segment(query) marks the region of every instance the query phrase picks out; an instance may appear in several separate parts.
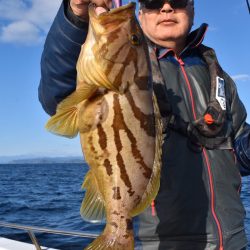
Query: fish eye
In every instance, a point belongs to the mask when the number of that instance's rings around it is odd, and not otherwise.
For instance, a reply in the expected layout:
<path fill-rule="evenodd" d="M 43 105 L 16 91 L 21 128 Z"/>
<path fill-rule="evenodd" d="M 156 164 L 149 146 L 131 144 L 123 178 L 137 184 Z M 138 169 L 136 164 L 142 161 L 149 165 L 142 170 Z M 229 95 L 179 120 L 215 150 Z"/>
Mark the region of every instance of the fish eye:
<path fill-rule="evenodd" d="M 139 45 L 140 43 L 140 39 L 137 34 L 132 34 L 130 38 L 132 44 L 135 45 Z"/>

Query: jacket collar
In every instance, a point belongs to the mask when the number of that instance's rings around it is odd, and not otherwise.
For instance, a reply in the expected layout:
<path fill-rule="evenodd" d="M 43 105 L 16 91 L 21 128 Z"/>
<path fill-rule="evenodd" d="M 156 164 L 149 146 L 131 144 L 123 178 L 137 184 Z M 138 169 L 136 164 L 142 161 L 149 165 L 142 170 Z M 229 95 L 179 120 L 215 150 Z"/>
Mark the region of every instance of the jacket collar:
<path fill-rule="evenodd" d="M 204 23 L 199 27 L 199 28 L 191 32 L 188 36 L 186 46 L 180 54 L 180 55 L 184 53 L 186 50 L 191 49 L 192 49 L 199 46 L 202 42 L 204 39 L 208 26 L 208 24 Z M 172 49 L 166 48 L 156 45 L 154 45 L 154 48 L 157 55 L 158 59 L 160 59 L 164 57 L 173 51 Z"/>

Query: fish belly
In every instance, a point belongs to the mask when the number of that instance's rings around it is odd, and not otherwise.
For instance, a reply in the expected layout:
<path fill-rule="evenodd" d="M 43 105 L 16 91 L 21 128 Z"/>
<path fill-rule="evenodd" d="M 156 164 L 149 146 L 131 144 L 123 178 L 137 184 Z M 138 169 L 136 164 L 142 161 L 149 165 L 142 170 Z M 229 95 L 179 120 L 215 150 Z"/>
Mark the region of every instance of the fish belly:
<path fill-rule="evenodd" d="M 96 97 L 88 101 L 79 113 L 79 129 L 82 148 L 85 158 L 96 181 L 105 205 L 107 224 L 104 234 L 111 235 L 118 231 L 126 238 L 125 236 L 129 237 L 132 231 L 131 211 L 139 204 L 151 177 L 155 154 L 155 126 L 154 113 L 152 99 L 152 92 L 139 90 L 141 91 L 129 91 L 122 95 L 120 95 L 111 91 L 102 96 Z"/>
<path fill-rule="evenodd" d="M 100 181 L 100 190 L 111 190 L 115 187 L 119 187 L 125 198 L 129 197 L 132 202 L 131 206 L 143 193 L 150 177 L 154 161 L 155 151 L 155 125 L 151 93 L 147 91 L 140 91 L 144 93 L 139 95 L 131 92 L 122 95 L 112 92 L 110 92 L 105 95 L 89 101 L 84 108 L 83 112 L 80 111 L 79 125 L 82 148 L 86 160 L 93 172 Z M 86 125 L 87 122 L 89 130 L 82 132 L 81 127 Z M 109 197 L 107 202 L 112 202 Z"/>

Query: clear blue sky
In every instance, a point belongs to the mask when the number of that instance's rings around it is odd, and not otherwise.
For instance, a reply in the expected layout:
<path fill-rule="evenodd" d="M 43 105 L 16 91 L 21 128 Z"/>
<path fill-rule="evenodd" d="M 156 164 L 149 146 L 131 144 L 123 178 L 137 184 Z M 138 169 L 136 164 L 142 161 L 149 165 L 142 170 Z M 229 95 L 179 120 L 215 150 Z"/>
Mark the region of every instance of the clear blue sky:
<path fill-rule="evenodd" d="M 21 155 L 49 156 L 68 155 L 81 155 L 80 143 L 78 138 L 70 140 L 50 134 L 44 128 L 45 123 L 49 118 L 42 109 L 38 101 L 37 92 L 40 76 L 40 59 L 43 47 L 44 39 L 59 6 L 62 1 L 56 0 L 0 0 L 0 84 L 1 88 L 0 93 L 0 156 Z M 250 111 L 250 16 L 248 13 L 245 0 L 217 0 L 201 1 L 195 0 L 195 6 L 196 16 L 194 25 L 194 29 L 204 22 L 208 23 L 210 27 L 205 38 L 205 44 L 212 47 L 216 50 L 220 62 L 224 69 L 234 78 L 237 85 L 239 94 L 249 113 Z"/>

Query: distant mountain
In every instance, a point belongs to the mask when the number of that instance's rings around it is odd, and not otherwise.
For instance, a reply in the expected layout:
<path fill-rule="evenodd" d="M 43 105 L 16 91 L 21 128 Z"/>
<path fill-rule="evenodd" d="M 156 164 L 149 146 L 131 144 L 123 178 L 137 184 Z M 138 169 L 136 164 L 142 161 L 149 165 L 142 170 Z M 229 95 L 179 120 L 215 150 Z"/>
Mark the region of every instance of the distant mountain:
<path fill-rule="evenodd" d="M 0 164 L 43 164 L 62 163 L 84 163 L 84 161 L 83 157 L 78 156 L 70 157 L 71 156 L 63 157 L 33 157 L 17 156 L 14 156 L 10 157 L 0 157 Z"/>

